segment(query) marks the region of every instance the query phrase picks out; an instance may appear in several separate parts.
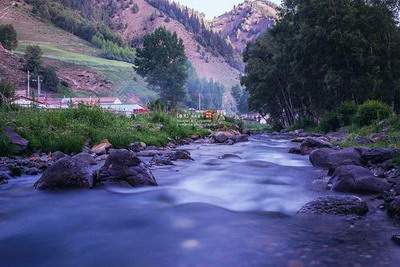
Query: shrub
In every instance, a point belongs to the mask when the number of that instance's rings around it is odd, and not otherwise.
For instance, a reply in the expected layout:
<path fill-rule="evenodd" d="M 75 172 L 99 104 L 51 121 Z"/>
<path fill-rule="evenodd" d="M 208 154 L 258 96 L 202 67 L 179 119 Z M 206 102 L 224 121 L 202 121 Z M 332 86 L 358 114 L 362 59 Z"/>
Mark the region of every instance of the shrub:
<path fill-rule="evenodd" d="M 338 109 L 338 113 L 342 126 L 346 126 L 351 125 L 357 113 L 357 105 L 352 101 L 345 101 L 347 102 L 343 102 Z"/>
<path fill-rule="evenodd" d="M 8 25 L 0 25 L 0 42 L 5 49 L 9 50 L 13 50 L 17 48 L 18 44 L 17 37 L 17 33 L 14 28 L 11 24 L 6 24 Z"/>
<path fill-rule="evenodd" d="M 134 3 L 131 8 L 132 12 L 135 14 L 139 12 L 139 7 L 137 3 Z"/>
<path fill-rule="evenodd" d="M 48 67 L 44 69 L 43 74 L 43 83 L 44 87 L 48 90 L 54 91 L 58 91 L 58 89 L 60 82 L 57 76 L 57 74 L 54 68 L 52 67 Z"/>
<path fill-rule="evenodd" d="M 375 100 L 371 100 L 366 102 L 358 107 L 357 116 L 358 124 L 361 126 L 367 126 L 372 124 L 373 122 L 381 120 L 387 119 L 391 116 L 392 112 L 391 108 L 386 104 Z"/>
<path fill-rule="evenodd" d="M 339 116 L 339 114 L 335 112 L 329 112 L 325 114 L 325 115 L 322 119 L 319 125 L 320 130 L 325 133 L 334 131 L 338 130 L 341 126 L 341 122 Z"/>
<path fill-rule="evenodd" d="M 8 104 L 13 97 L 15 96 L 15 85 L 7 81 L 0 81 L 0 105 Z"/>

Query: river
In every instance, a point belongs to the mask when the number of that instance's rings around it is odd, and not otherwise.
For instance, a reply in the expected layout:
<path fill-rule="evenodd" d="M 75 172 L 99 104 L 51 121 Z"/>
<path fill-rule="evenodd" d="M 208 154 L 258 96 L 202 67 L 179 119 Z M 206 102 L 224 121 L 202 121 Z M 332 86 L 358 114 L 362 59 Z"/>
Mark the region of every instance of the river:
<path fill-rule="evenodd" d="M 363 219 L 329 216 L 300 216 L 295 213 L 307 202 L 328 193 L 317 189 L 311 182 L 322 173 L 310 165 L 308 158 L 286 153 L 292 145 L 288 140 L 274 139 L 265 135 L 251 137 L 251 141 L 230 146 L 194 144 L 183 147 L 190 150 L 195 161 L 180 161 L 175 166 L 157 168 L 154 173 L 160 186 L 155 188 L 131 188 L 119 186 L 100 187 L 93 190 L 77 190 L 62 192 L 36 192 L 32 186 L 39 177 L 25 177 L 13 180 L 0 187 L 0 267 L 68 267 L 72 266 L 95 267 L 136 267 L 158 266 L 185 267 L 286 266 L 290 267 L 315 266 L 399 266 L 400 250 L 389 239 L 398 229 L 385 219 L 383 210 L 374 209 Z"/>

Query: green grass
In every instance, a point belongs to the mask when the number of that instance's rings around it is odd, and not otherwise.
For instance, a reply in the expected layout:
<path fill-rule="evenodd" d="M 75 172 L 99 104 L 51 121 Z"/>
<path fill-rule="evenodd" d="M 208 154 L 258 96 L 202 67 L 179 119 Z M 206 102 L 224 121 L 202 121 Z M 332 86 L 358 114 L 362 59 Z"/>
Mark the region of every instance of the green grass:
<path fill-rule="evenodd" d="M 175 117 L 162 113 L 156 113 L 130 118 L 105 111 L 99 108 L 81 106 L 77 108 L 61 110 L 44 110 L 32 108 L 22 108 L 10 110 L 4 109 L 0 110 L 0 129 L 7 125 L 12 125 L 20 135 L 29 141 L 29 148 L 31 152 L 38 151 L 48 152 L 61 151 L 68 153 L 76 153 L 81 151 L 85 143 L 92 145 L 97 143 L 104 139 L 108 139 L 116 148 L 122 148 L 126 147 L 131 143 L 137 141 L 145 142 L 146 144 L 159 146 L 164 145 L 173 140 L 177 140 L 189 137 L 193 135 L 204 135 L 209 132 L 204 129 L 191 125 L 180 125 L 178 121 Z M 0 154 L 5 155 L 13 154 L 12 148 L 5 137 L 0 135 Z"/>
<path fill-rule="evenodd" d="M 28 42 L 20 41 L 16 53 L 23 54 L 27 46 L 32 44 L 39 45 L 43 52 L 43 58 L 58 62 L 64 65 L 73 68 L 74 66 L 93 70 L 101 75 L 105 78 L 113 83 L 114 92 L 109 92 L 109 95 L 123 97 L 133 94 L 137 96 L 145 103 L 156 98 L 156 93 L 148 88 L 148 86 L 141 77 L 134 72 L 133 65 L 125 62 L 105 59 L 98 56 L 79 53 L 66 50 L 61 47 L 57 47 L 55 44 L 46 42 Z"/>

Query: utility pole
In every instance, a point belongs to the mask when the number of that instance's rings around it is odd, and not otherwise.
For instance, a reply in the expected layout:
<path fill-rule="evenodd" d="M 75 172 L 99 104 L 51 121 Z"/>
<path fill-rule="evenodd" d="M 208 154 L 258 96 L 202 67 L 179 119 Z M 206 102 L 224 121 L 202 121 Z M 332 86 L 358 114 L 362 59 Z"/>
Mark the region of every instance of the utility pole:
<path fill-rule="evenodd" d="M 41 83 L 40 76 L 38 76 L 37 80 L 38 86 L 37 84 L 38 88 L 38 97 L 40 97 L 41 93 Z"/>
<path fill-rule="evenodd" d="M 26 97 L 30 97 L 30 72 L 28 69 L 27 80 L 27 88 Z"/>
<path fill-rule="evenodd" d="M 201 111 L 201 95 L 199 92 L 198 97 L 198 110 Z"/>

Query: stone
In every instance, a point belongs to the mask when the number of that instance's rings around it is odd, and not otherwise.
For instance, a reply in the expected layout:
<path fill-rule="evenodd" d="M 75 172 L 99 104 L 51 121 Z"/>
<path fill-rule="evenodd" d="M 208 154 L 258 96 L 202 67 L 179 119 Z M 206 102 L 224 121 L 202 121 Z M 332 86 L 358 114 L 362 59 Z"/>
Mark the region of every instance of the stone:
<path fill-rule="evenodd" d="M 171 166 L 175 164 L 167 157 L 159 155 L 155 155 L 150 162 L 151 165 L 164 166 L 166 165 L 167 167 L 168 165 Z"/>
<path fill-rule="evenodd" d="M 186 150 L 179 149 L 181 150 L 177 150 L 170 152 L 172 153 L 167 154 L 170 159 L 170 160 L 174 161 L 181 160 L 193 160 L 190 155 L 190 154 L 191 153 Z"/>
<path fill-rule="evenodd" d="M 136 152 L 139 152 L 146 149 L 147 145 L 143 142 L 135 142 L 129 145 L 129 150 Z"/>
<path fill-rule="evenodd" d="M 236 135 L 234 141 L 237 143 L 241 142 L 245 142 L 249 141 L 249 135 L 245 134 L 238 134 L 240 135 Z"/>
<path fill-rule="evenodd" d="M 356 149 L 352 148 L 343 149 L 341 150 L 337 150 L 329 148 L 323 148 L 315 150 L 311 153 L 309 157 L 310 161 L 314 167 L 329 169 L 335 168 L 344 165 L 361 165 L 361 157 L 359 153 Z"/>
<path fill-rule="evenodd" d="M 389 216 L 397 220 L 399 220 L 400 218 L 400 196 L 395 196 L 394 199 L 387 204 L 387 212 Z"/>
<path fill-rule="evenodd" d="M 218 132 L 214 134 L 213 137 L 215 141 L 215 142 L 220 143 L 224 143 L 228 141 L 230 139 L 234 137 L 234 135 L 232 133 L 228 132 Z"/>
<path fill-rule="evenodd" d="M 26 152 L 28 148 L 29 142 L 18 134 L 15 130 L 10 127 L 5 127 L 3 131 L 3 133 L 9 140 L 9 141 L 13 146 L 17 153 L 21 153 Z"/>
<path fill-rule="evenodd" d="M 381 133 L 376 133 L 369 136 L 369 139 L 374 143 L 385 142 L 389 141 L 389 136 L 384 132 L 379 132 Z"/>
<path fill-rule="evenodd" d="M 400 246 L 400 234 L 397 234 L 393 235 L 391 239 L 395 244 Z"/>
<path fill-rule="evenodd" d="M 358 150 L 361 156 L 362 161 L 366 164 L 379 164 L 391 159 L 392 159 L 396 156 L 399 155 L 400 151 L 399 149 L 391 148 L 359 148 L 356 150 Z"/>
<path fill-rule="evenodd" d="M 340 192 L 361 193 L 382 193 L 390 189 L 391 185 L 383 179 L 375 177 L 368 169 L 360 166 L 352 165 L 343 165 L 335 169 L 333 176 L 330 181 L 333 186 L 333 190 Z"/>
<path fill-rule="evenodd" d="M 301 149 L 298 147 L 293 147 L 289 149 L 288 153 L 293 154 L 300 154 L 298 155 L 302 154 Z"/>
<path fill-rule="evenodd" d="M 332 144 L 321 138 L 312 137 L 308 137 L 301 143 L 300 148 L 303 155 L 307 155 L 311 153 L 314 150 L 320 148 L 332 148 L 333 146 Z"/>
<path fill-rule="evenodd" d="M 95 159 L 91 154 L 84 152 L 82 152 L 72 157 L 75 159 L 82 162 L 87 165 L 96 165 L 97 163 Z"/>
<path fill-rule="evenodd" d="M 55 151 L 57 152 L 51 153 L 51 160 L 55 161 L 53 162 L 57 161 L 62 158 L 67 156 L 67 155 L 60 151 Z"/>
<path fill-rule="evenodd" d="M 8 180 L 12 179 L 12 178 L 7 172 L 3 171 L 1 171 L 0 174 L 0 185 L 5 184 L 9 181 Z"/>
<path fill-rule="evenodd" d="M 297 137 L 293 139 L 291 139 L 291 142 L 296 143 L 301 143 L 305 141 L 306 137 Z"/>
<path fill-rule="evenodd" d="M 95 155 L 100 155 L 107 154 L 108 150 L 112 148 L 112 144 L 106 139 L 105 139 L 100 142 L 100 143 L 96 145 L 91 148 L 92 153 L 97 154 Z"/>
<path fill-rule="evenodd" d="M 135 187 L 140 186 L 156 186 L 157 183 L 150 169 L 136 156 L 134 152 L 124 149 L 111 149 L 108 157 L 104 165 L 100 170 L 99 175 L 101 182 L 126 182 L 130 185 Z"/>
<path fill-rule="evenodd" d="M 298 213 L 301 214 L 329 215 L 341 215 L 339 216 L 356 215 L 361 216 L 366 214 L 368 211 L 368 207 L 367 203 L 358 197 L 354 196 L 324 196 L 317 199 L 308 203 L 300 209 Z"/>
<path fill-rule="evenodd" d="M 356 136 L 354 139 L 355 142 L 360 145 L 364 145 L 371 144 L 372 142 L 369 138 L 361 136 Z"/>
<path fill-rule="evenodd" d="M 93 177 L 91 172 L 88 167 L 85 163 L 73 158 L 68 156 L 62 158 L 50 166 L 42 175 L 39 180 L 35 183 L 34 187 L 37 189 L 42 190 L 69 189 L 74 188 L 88 188 L 93 186 Z"/>

